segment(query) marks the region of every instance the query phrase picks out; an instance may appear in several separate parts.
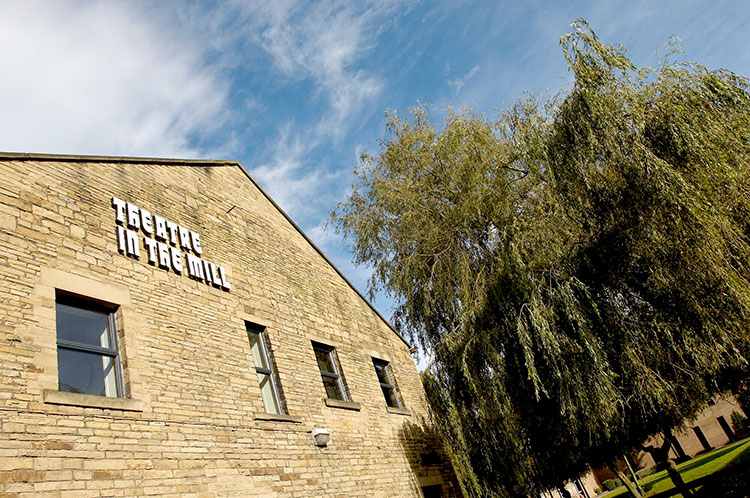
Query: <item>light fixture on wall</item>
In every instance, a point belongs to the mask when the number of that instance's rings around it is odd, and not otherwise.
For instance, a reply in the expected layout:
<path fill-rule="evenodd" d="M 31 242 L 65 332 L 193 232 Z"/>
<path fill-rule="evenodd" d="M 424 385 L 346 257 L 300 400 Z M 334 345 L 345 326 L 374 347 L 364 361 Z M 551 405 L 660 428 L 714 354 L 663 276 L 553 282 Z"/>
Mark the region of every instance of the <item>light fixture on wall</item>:
<path fill-rule="evenodd" d="M 327 429 L 316 428 L 312 430 L 312 436 L 314 441 L 317 446 L 322 447 L 326 447 L 331 435 Z"/>

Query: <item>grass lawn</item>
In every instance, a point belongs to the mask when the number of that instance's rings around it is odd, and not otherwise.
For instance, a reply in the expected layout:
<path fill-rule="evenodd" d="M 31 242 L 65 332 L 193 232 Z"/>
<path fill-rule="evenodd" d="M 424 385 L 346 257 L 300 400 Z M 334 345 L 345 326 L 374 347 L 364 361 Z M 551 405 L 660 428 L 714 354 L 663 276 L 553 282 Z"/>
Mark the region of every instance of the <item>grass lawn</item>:
<path fill-rule="evenodd" d="M 702 485 L 697 488 L 696 496 L 700 498 L 750 498 L 750 439 L 745 439 L 696 457 L 679 465 L 678 469 L 686 483 L 703 478 Z M 667 475 L 665 470 L 657 473 L 640 480 L 641 485 L 646 492 L 646 496 L 652 496 L 674 488 L 671 480 Z M 601 496 L 608 498 L 627 497 L 631 495 L 623 486 Z M 677 494 L 673 497 L 682 498 L 682 494 Z"/>

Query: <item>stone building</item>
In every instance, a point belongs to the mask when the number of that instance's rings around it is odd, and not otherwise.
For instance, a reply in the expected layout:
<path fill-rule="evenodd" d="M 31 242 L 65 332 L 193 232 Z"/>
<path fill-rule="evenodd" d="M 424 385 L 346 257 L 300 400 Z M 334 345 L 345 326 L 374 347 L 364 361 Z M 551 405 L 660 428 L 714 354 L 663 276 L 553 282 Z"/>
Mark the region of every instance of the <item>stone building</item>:
<path fill-rule="evenodd" d="M 446 457 L 430 429 L 423 390 L 407 344 L 236 162 L 0 154 L 0 436 L 0 497 L 181 496 L 340 496 L 457 496 L 459 491 Z"/>

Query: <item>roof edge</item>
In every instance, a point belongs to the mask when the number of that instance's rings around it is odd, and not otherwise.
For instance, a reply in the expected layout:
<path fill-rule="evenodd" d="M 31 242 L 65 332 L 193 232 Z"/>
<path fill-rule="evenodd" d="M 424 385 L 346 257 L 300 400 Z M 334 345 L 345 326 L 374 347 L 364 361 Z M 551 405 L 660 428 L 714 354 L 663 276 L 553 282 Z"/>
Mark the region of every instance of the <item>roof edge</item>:
<path fill-rule="evenodd" d="M 224 160 L 184 159 L 145 157 L 111 156 L 60 154 L 31 153 L 0 152 L 0 160 L 32 161 L 81 162 L 103 162 L 127 164 L 160 164 L 190 166 L 237 166 L 262 194 L 303 237 L 311 246 L 331 267 L 344 281 L 392 331 L 410 350 L 412 346 L 403 336 L 374 306 L 308 236 L 259 184 L 255 180 L 250 174 L 238 161 Z"/>
<path fill-rule="evenodd" d="M 236 164 L 240 169 L 255 186 L 284 217 L 303 237 L 313 248 L 331 267 L 346 283 L 368 306 L 395 334 L 410 350 L 412 346 L 403 336 L 373 305 L 349 280 L 339 269 L 292 219 L 273 199 L 254 179 L 246 169 L 238 162 Z"/>
<path fill-rule="evenodd" d="M 241 166 L 238 161 L 224 160 L 186 159 L 148 157 L 113 156 L 99 155 L 52 154 L 36 153 L 0 152 L 0 159 L 8 160 L 27 161 L 43 161 L 66 162 L 66 161 L 77 162 L 84 161 L 91 162 L 127 163 L 132 164 L 157 164 L 199 166 Z"/>

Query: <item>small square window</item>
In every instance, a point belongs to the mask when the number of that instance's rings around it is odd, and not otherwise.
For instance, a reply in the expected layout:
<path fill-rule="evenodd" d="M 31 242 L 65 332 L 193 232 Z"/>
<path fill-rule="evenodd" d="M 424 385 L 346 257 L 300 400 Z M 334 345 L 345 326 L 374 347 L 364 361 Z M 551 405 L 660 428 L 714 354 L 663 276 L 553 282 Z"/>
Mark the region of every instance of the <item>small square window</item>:
<path fill-rule="evenodd" d="M 336 356 L 335 352 L 335 348 L 316 342 L 312 342 L 313 347 L 327 397 L 330 399 L 349 401 Z"/>
<path fill-rule="evenodd" d="M 116 308 L 68 295 L 58 294 L 56 298 L 56 315 L 58 370 L 58 387 L 59 391 L 113 397 L 123 397 L 122 378 L 117 342 L 115 315 Z"/>
<path fill-rule="evenodd" d="M 261 395 L 266 413 L 268 413 L 280 415 L 284 413 L 283 400 L 280 394 L 280 386 L 275 374 L 271 357 L 271 353 L 265 327 L 251 322 L 246 322 L 246 328 L 250 342 L 251 351 L 259 384 Z"/>
<path fill-rule="evenodd" d="M 443 495 L 442 489 L 442 485 L 438 484 L 433 485 L 423 486 L 421 488 L 424 498 L 441 498 Z"/>
<path fill-rule="evenodd" d="M 397 391 L 394 384 L 390 366 L 388 362 L 374 358 L 372 360 L 379 383 L 388 407 L 397 408 L 402 408 Z"/>

